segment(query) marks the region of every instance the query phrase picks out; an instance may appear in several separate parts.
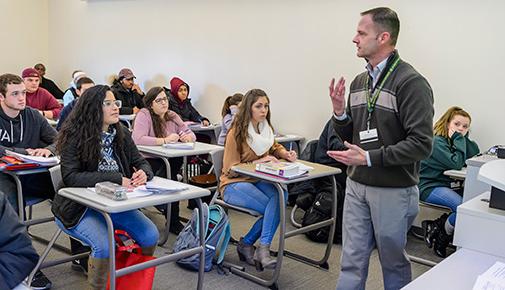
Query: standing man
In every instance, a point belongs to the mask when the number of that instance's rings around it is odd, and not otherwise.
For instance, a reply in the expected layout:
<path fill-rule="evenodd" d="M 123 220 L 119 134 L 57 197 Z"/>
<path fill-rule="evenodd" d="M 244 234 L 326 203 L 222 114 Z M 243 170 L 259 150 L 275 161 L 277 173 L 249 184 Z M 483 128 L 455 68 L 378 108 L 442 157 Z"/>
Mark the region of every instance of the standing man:
<path fill-rule="evenodd" d="M 22 76 L 26 90 L 26 105 L 35 109 L 38 110 L 41 115 L 48 119 L 58 120 L 61 109 L 61 106 L 54 96 L 45 89 L 40 87 L 40 75 L 36 69 L 32 68 L 27 68 L 22 72 Z"/>
<path fill-rule="evenodd" d="M 377 247 L 382 268 L 385 289 L 400 289 L 411 281 L 411 273 L 410 262 L 405 252 L 406 234 L 418 212 L 418 201 L 419 161 L 428 157 L 432 147 L 433 95 L 430 86 L 426 79 L 409 64 L 401 59 L 395 48 L 400 26 L 397 14 L 391 9 L 381 7 L 362 12 L 356 35 L 353 40 L 357 47 L 357 56 L 365 59 L 367 71 L 360 74 L 351 83 L 347 109 L 345 105 L 345 80 L 341 77 L 337 84 L 332 79 L 329 90 L 334 114 L 333 120 L 335 129 L 344 140 L 347 151 L 328 151 L 328 155 L 340 162 L 349 165 L 343 219 L 343 246 L 340 272 L 337 289 L 364 289 L 368 273 L 369 260 L 372 250 Z"/>
<path fill-rule="evenodd" d="M 64 94 L 63 92 L 52 80 L 45 77 L 46 69 L 46 68 L 43 63 L 39 63 L 34 66 L 34 68 L 39 74 L 41 79 L 40 86 L 50 92 L 54 97 L 58 99 L 62 99 Z"/>

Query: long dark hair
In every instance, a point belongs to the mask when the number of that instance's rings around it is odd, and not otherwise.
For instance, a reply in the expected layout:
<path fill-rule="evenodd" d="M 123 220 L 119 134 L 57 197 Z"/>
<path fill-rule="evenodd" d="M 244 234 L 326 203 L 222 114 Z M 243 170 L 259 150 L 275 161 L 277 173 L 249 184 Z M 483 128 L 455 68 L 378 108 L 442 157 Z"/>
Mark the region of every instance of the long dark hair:
<path fill-rule="evenodd" d="M 60 155 L 63 151 L 64 147 L 71 143 L 76 143 L 78 159 L 83 162 L 91 162 L 101 159 L 101 146 L 102 141 L 101 137 L 103 124 L 103 102 L 110 87 L 106 85 L 97 85 L 86 90 L 78 100 L 75 106 L 67 119 L 64 123 L 57 137 L 56 144 L 56 149 Z M 122 148 L 124 135 L 120 122 L 112 125 L 116 130 L 116 135 L 114 142 L 118 143 Z"/>
<path fill-rule="evenodd" d="M 152 110 L 152 105 L 157 96 L 165 90 L 161 87 L 153 87 L 148 91 L 143 99 L 145 106 L 149 111 L 151 116 L 155 137 L 159 138 L 163 138 L 168 136 L 165 136 L 165 129 L 166 123 L 172 119 L 169 115 L 169 110 L 161 117 L 155 113 L 153 109 Z M 168 96 L 166 96 L 166 97 L 168 101 Z M 168 102 L 167 100 L 167 104 L 169 104 Z"/>
<path fill-rule="evenodd" d="M 244 96 L 243 94 L 239 93 L 235 93 L 234 95 L 230 96 L 227 97 L 224 102 L 222 110 L 222 117 L 224 117 L 228 114 L 231 113 L 230 108 L 230 106 L 239 104 L 242 100 Z"/>
<path fill-rule="evenodd" d="M 246 93 L 239 108 L 239 110 L 234 120 L 233 127 L 235 130 L 234 136 L 237 144 L 238 144 L 240 152 L 242 152 L 242 145 L 246 142 L 248 135 L 248 128 L 252 115 L 251 109 L 254 103 L 261 97 L 266 97 L 269 104 L 270 101 L 267 95 L 263 90 L 259 89 L 252 89 Z M 270 107 L 269 109 L 266 118 L 269 125 L 273 131 L 273 127 L 270 120 L 271 112 Z"/>

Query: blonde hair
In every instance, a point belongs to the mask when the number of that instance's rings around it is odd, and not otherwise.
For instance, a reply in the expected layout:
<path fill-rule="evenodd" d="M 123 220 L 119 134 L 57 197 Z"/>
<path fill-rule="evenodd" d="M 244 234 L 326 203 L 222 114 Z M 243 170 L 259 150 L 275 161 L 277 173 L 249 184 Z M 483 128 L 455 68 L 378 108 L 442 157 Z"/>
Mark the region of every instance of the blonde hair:
<path fill-rule="evenodd" d="M 452 106 L 454 107 L 449 108 L 439 119 L 435 124 L 434 127 L 434 135 L 443 136 L 441 137 L 449 138 L 448 130 L 448 126 L 454 117 L 458 115 L 461 116 L 465 117 L 469 119 L 471 124 L 471 118 L 470 114 L 461 108 L 456 106 Z"/>

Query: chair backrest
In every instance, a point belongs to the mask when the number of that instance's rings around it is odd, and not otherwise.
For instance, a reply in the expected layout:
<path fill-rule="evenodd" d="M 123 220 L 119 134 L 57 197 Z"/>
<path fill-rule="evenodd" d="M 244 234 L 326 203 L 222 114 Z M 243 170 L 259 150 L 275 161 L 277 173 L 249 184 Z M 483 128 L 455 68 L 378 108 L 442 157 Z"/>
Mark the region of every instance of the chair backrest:
<path fill-rule="evenodd" d="M 59 165 L 49 168 L 49 170 L 53 187 L 56 193 L 58 192 L 58 190 L 64 186 L 62 178 L 61 170 L 61 166 Z"/>
<path fill-rule="evenodd" d="M 220 177 L 223 164 L 224 148 L 220 149 L 210 152 L 211 157 L 213 164 L 214 169 L 214 173 L 216 176 L 217 184 L 215 192 L 210 204 L 213 204 L 215 200 L 219 195 L 219 191 Z"/>

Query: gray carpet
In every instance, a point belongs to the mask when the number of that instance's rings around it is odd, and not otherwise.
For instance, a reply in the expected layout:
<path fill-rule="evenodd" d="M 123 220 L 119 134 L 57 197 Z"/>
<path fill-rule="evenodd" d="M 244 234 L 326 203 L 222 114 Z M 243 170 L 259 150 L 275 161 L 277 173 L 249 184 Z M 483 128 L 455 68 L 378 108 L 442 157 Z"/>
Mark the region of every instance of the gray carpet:
<path fill-rule="evenodd" d="M 286 257 L 284 259 L 280 277 L 278 281 L 279 289 L 335 289 L 339 271 L 341 245 L 333 245 L 329 263 L 329 271 L 324 270 L 307 265 Z M 154 285 L 153 289 L 196 289 L 196 273 L 182 269 L 173 263 L 161 265 L 156 270 Z M 73 271 L 68 264 L 62 264 L 42 270 L 53 283 L 53 289 L 70 289 L 74 290 L 85 289 L 87 284 L 84 274 Z M 232 289 L 246 290 L 251 289 L 266 289 L 258 285 L 233 274 L 220 275 L 214 270 L 205 274 L 204 289 L 217 289 L 221 290 Z M 303 235 L 286 239 L 286 248 L 295 252 L 300 252 L 316 259 L 323 256 L 325 245 L 312 242 Z M 374 250 L 370 260 L 370 266 L 366 289 L 383 289 L 382 274 L 377 254 Z M 230 216 L 233 236 L 237 238 L 245 234 L 254 221 L 253 217 L 231 211 Z M 434 261 L 440 261 L 440 258 L 436 257 L 432 249 L 428 249 L 422 241 L 409 235 L 407 250 L 409 254 Z M 50 239 L 56 227 L 53 223 L 34 226 L 30 229 L 31 233 Z M 163 218 L 153 207 L 143 211 L 161 228 L 163 224 Z M 228 249 L 225 259 L 230 262 L 240 264 L 236 253 L 235 246 L 231 245 Z M 169 251 L 176 237 L 171 234 L 165 246 L 157 248 L 156 255 L 160 255 Z M 49 202 L 36 206 L 34 212 L 35 216 L 43 216 L 49 212 Z M 414 279 L 429 269 L 429 267 L 412 263 L 412 271 Z M 62 245 L 69 246 L 69 241 L 66 235 L 62 234 L 57 242 Z M 190 217 L 190 211 L 186 209 L 185 203 L 181 205 L 181 216 Z M 34 241 L 34 246 L 41 254 L 45 247 L 44 244 Z M 52 249 L 49 259 L 66 255 Z M 261 274 L 268 278 L 271 272 L 267 270 Z M 255 272 L 254 268 L 250 267 L 246 270 Z M 273 248 L 276 246 L 276 240 Z"/>

